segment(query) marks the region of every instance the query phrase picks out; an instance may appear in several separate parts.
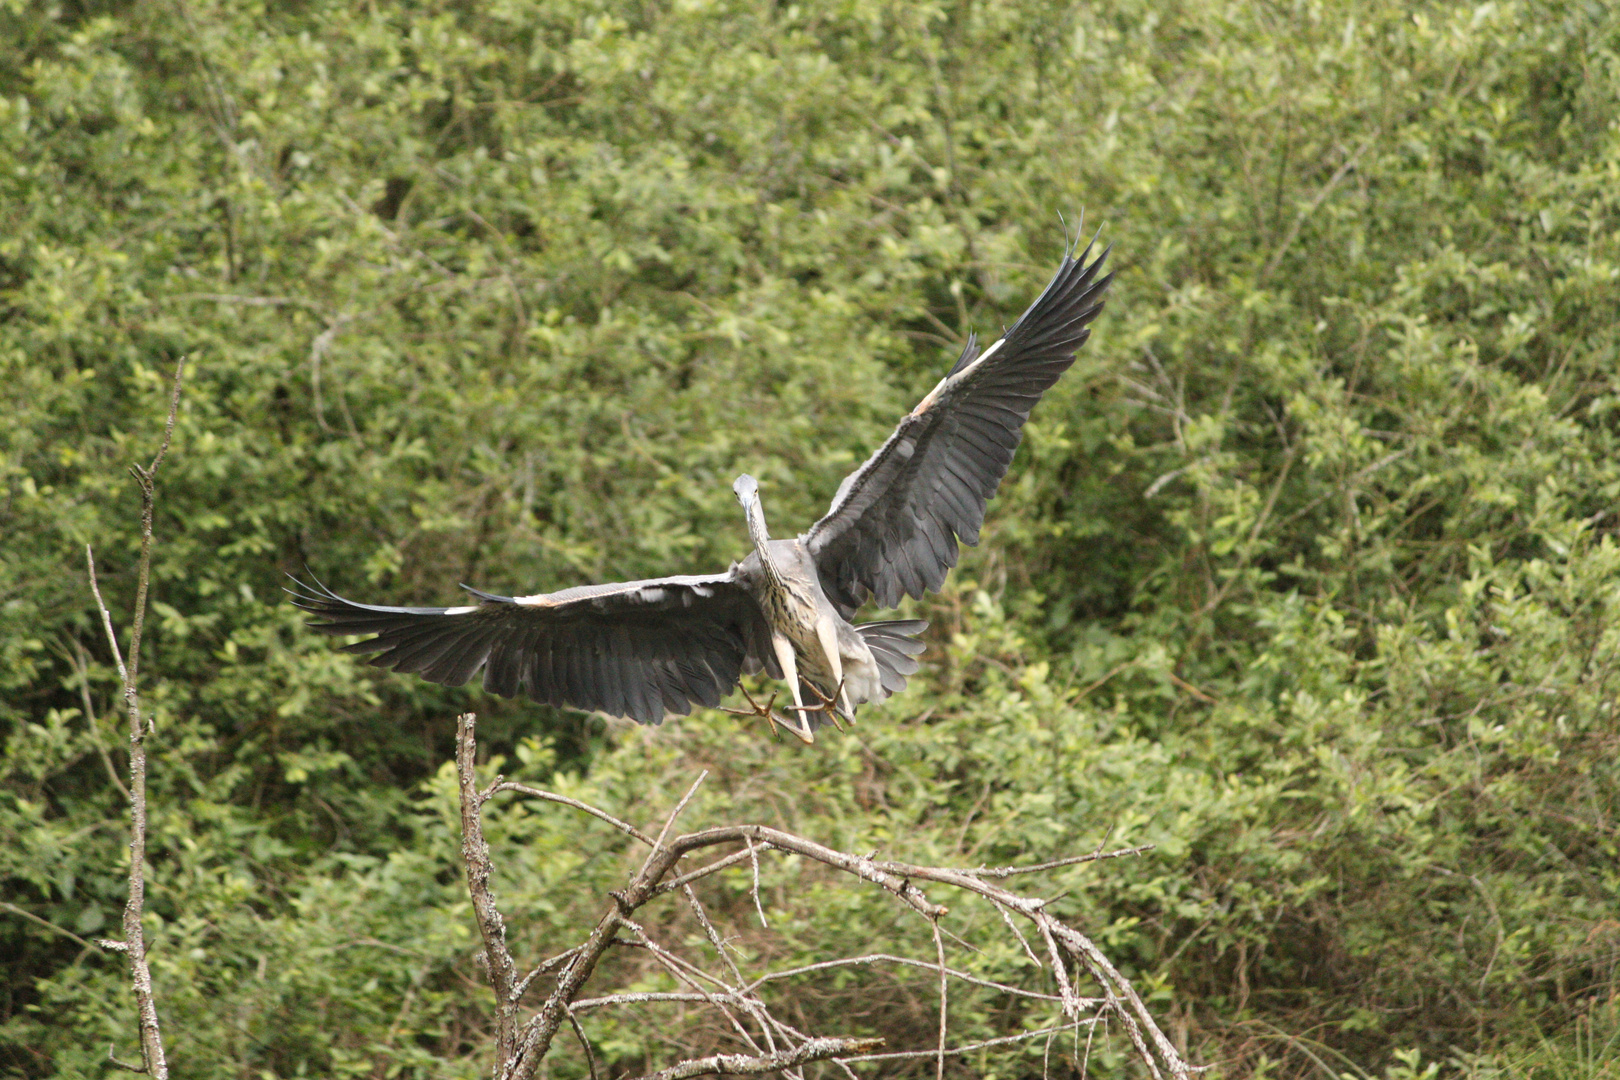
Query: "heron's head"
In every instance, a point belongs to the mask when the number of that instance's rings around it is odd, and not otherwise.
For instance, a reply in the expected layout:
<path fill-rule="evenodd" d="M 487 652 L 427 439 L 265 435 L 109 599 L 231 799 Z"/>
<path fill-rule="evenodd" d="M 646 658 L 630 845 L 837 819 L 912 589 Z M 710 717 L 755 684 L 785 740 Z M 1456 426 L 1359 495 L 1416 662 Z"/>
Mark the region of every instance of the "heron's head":
<path fill-rule="evenodd" d="M 734 493 L 744 510 L 750 536 L 763 558 L 769 558 L 766 549 L 769 538 L 763 510 L 758 494 L 758 484 L 754 477 L 744 473 L 735 480 L 733 487 Z"/>

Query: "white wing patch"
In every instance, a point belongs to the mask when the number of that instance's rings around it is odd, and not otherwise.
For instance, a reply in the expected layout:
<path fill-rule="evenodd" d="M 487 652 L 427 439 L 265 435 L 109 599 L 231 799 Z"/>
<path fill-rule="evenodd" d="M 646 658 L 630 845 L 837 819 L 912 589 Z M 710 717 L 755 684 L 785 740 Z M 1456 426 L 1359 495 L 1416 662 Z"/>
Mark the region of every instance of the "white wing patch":
<path fill-rule="evenodd" d="M 964 379 L 998 350 L 1006 339 L 1004 337 L 999 339 L 983 352 L 970 364 L 960 371 L 941 380 L 909 414 L 914 417 L 927 412 L 937 398 L 947 387 Z"/>

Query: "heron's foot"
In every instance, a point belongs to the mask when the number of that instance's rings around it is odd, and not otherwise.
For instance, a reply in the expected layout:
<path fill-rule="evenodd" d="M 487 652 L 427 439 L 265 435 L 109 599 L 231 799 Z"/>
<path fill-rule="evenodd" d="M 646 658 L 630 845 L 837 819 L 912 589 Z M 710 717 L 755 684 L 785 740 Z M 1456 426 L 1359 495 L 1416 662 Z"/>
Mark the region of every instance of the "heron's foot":
<path fill-rule="evenodd" d="M 812 683 L 804 683 L 819 700 L 819 704 L 810 706 L 784 706 L 784 710 L 789 710 L 799 713 L 803 723 L 805 714 L 818 712 L 825 713 L 832 724 L 840 731 L 846 730 L 840 719 L 836 704 L 842 698 L 844 683 L 841 679 L 832 696 L 828 696 Z"/>
<path fill-rule="evenodd" d="M 773 692 L 768 701 L 763 705 L 754 698 L 745 687 L 738 686 L 751 707 L 747 710 L 722 707 L 722 711 L 735 715 L 747 717 L 761 717 L 769 721 L 773 735 L 779 728 L 787 731 L 807 744 L 814 744 L 814 736 L 802 719 L 799 725 L 792 724 L 774 712 L 774 706 L 779 692 Z M 785 710 L 793 707 L 784 706 Z"/>

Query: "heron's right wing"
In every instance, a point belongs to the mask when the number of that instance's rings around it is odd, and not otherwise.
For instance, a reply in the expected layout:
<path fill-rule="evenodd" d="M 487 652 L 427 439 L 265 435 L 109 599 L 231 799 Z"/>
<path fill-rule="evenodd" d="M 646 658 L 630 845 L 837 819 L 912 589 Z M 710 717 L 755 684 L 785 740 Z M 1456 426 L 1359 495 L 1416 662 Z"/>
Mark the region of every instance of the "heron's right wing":
<path fill-rule="evenodd" d="M 667 712 L 685 716 L 693 703 L 713 707 L 736 686 L 746 658 L 757 657 L 775 672 L 768 628 L 755 598 L 729 575 L 677 577 L 573 588 L 550 594 L 511 598 L 468 589 L 481 603 L 448 608 L 406 608 L 358 604 L 317 584 L 292 593 L 294 604 L 322 618 L 310 626 L 330 635 L 373 635 L 343 648 L 350 653 L 377 653 L 368 663 L 452 686 L 462 686 L 482 668 L 484 689 L 507 698 L 521 693 L 548 704 L 633 718 L 642 723 L 659 724 Z"/>
<path fill-rule="evenodd" d="M 972 337 L 955 365 L 862 467 L 843 481 L 827 514 L 803 537 L 817 566 L 823 589 L 846 617 L 870 598 L 882 607 L 894 607 L 902 594 L 920 598 L 926 590 L 937 590 L 957 560 L 957 540 L 976 544 L 987 504 L 1007 470 L 1033 407 L 1071 364 L 1101 306 L 1112 275 L 1100 275 L 1107 251 L 1087 263 L 1090 246 L 1076 258 L 1069 251 L 1044 291 L 1003 337 L 981 353 Z"/>

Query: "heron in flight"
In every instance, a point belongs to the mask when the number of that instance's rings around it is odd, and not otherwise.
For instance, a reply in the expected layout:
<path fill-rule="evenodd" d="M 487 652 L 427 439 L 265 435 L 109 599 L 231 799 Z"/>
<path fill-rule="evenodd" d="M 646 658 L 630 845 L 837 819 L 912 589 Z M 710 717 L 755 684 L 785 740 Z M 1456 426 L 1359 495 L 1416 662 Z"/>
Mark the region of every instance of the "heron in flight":
<path fill-rule="evenodd" d="M 310 625 L 330 635 L 371 635 L 344 651 L 375 654 L 369 664 L 460 687 L 481 670 L 486 691 L 659 724 L 666 714 L 686 715 L 694 703 L 713 708 L 738 685 L 742 673 L 762 671 L 788 683 L 794 701 L 792 722 L 758 709 L 808 743 L 822 723 L 854 719 L 857 707 L 903 689 L 925 646 L 914 639 L 927 625 L 918 619 L 852 624 L 856 611 L 869 600 L 886 609 L 940 587 L 958 557 L 958 540 L 976 545 L 986 509 L 1011 461 L 1033 406 L 1071 365 L 1101 307 L 1112 275 L 1099 275 L 1108 250 L 1089 262 L 1090 244 L 1076 260 L 1072 247 L 1044 291 L 1001 338 L 981 352 L 973 335 L 950 371 L 899 424 L 884 444 L 839 486 L 828 513 L 796 539 L 770 539 L 756 479 L 740 475 L 733 489 L 744 511 L 754 550 L 723 573 L 582 586 L 545 594 L 509 598 L 465 587 L 477 604 L 444 608 L 389 607 L 354 603 L 317 584 L 293 593 L 293 602 L 321 618 Z"/>

